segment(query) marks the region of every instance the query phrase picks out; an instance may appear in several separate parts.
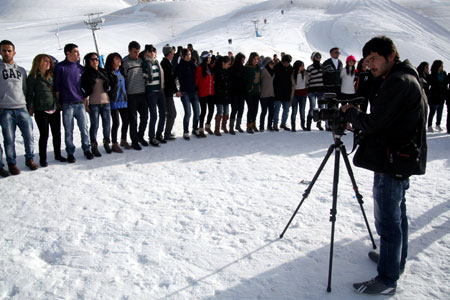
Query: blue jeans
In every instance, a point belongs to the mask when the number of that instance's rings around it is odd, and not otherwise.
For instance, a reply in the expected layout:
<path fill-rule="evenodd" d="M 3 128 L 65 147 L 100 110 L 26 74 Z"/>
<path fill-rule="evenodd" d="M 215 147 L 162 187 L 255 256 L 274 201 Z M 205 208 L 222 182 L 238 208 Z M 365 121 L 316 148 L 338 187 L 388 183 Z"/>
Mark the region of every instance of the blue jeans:
<path fill-rule="evenodd" d="M 64 103 L 62 106 L 63 116 L 63 124 L 65 131 L 65 139 L 66 151 L 68 155 L 73 155 L 75 151 L 75 146 L 73 143 L 73 139 L 74 119 L 77 119 L 77 123 L 80 131 L 81 136 L 82 148 L 84 152 L 90 150 L 90 144 L 87 126 L 87 117 L 84 104 L 82 103 L 78 103 L 68 104 Z"/>
<path fill-rule="evenodd" d="M 313 111 L 316 107 L 318 98 L 319 99 L 322 99 L 324 94 L 325 93 L 319 92 L 309 92 L 308 95 L 310 105 L 309 107 L 308 116 L 312 117 L 313 115 Z M 320 105 L 320 108 L 322 108 L 326 105 Z"/>
<path fill-rule="evenodd" d="M 296 118 L 297 112 L 300 106 L 300 119 L 302 127 L 304 127 L 305 121 L 305 112 L 306 102 L 307 96 L 294 96 L 292 104 L 292 108 L 291 121 L 292 127 L 294 127 Z"/>
<path fill-rule="evenodd" d="M 216 104 L 217 110 L 217 115 L 228 115 L 229 113 L 229 104 Z"/>
<path fill-rule="evenodd" d="M 97 104 L 89 105 L 90 113 L 89 111 L 90 121 L 90 131 L 89 129 L 90 139 L 91 143 L 97 143 L 97 134 L 99 126 L 99 115 L 101 115 L 103 131 L 103 137 L 104 141 L 110 142 L 111 124 L 111 110 L 109 102 L 108 104 Z"/>
<path fill-rule="evenodd" d="M 158 118 L 158 114 L 159 112 L 159 116 L 158 127 L 156 132 L 156 136 L 162 136 L 162 131 L 163 133 L 166 117 L 166 102 L 164 93 L 161 91 L 153 91 L 147 93 L 147 104 L 149 108 L 150 113 L 149 132 L 149 138 L 150 140 L 155 138 L 155 133 L 156 121 Z M 158 113 L 157 109 L 158 107 Z"/>
<path fill-rule="evenodd" d="M 428 120 L 428 126 L 431 127 L 432 125 L 433 120 L 435 113 L 436 115 L 436 125 L 440 125 L 442 117 L 443 112 L 444 104 L 441 105 L 437 104 L 429 104 L 430 108 Z"/>
<path fill-rule="evenodd" d="M 19 109 L 0 109 L 0 124 L 2 128 L 6 158 L 7 164 L 16 164 L 15 137 L 16 127 L 19 127 L 24 141 L 25 153 L 25 158 L 26 160 L 34 158 L 34 148 L 33 125 L 32 120 L 26 108 L 21 108 Z"/>
<path fill-rule="evenodd" d="M 199 129 L 198 128 L 200 109 L 199 104 L 199 100 L 197 92 L 194 93 L 182 92 L 182 96 L 181 98 L 185 113 L 183 121 L 183 125 L 184 133 L 188 133 L 189 131 L 189 122 L 191 114 L 191 104 L 194 113 L 193 122 L 193 129 L 195 130 Z"/>
<path fill-rule="evenodd" d="M 3 160 L 3 150 L 0 144 L 0 168 L 3 168 L 4 165 Z"/>
<path fill-rule="evenodd" d="M 395 287 L 400 274 L 400 269 L 404 268 L 406 261 L 408 246 L 408 222 L 406 213 L 405 192 L 409 187 L 409 179 L 401 180 L 396 179 L 387 174 L 375 173 L 373 189 L 375 223 L 377 232 L 380 237 L 380 253 L 377 270 L 378 274 L 377 278 L 389 286 Z"/>
<path fill-rule="evenodd" d="M 281 101 L 275 100 L 274 115 L 273 119 L 274 121 L 274 126 L 278 126 L 278 124 L 280 108 L 282 105 L 283 109 L 281 124 L 284 125 L 285 125 L 287 121 L 289 113 L 290 102 L 286 101 Z"/>

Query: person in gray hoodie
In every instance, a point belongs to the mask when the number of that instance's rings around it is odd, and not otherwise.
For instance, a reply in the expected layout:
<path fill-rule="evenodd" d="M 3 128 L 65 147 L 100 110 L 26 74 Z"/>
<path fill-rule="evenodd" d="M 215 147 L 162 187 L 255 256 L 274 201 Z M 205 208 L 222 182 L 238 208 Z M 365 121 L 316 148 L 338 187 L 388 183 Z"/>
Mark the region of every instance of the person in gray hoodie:
<path fill-rule="evenodd" d="M 261 97 L 260 101 L 261 103 L 260 126 L 260 131 L 264 131 L 264 122 L 268 110 L 268 117 L 267 128 L 269 131 L 273 131 L 274 102 L 274 90 L 273 86 L 274 74 L 273 68 L 275 64 L 273 60 L 269 57 L 265 57 L 262 62 L 264 68 L 261 73 Z"/>
<path fill-rule="evenodd" d="M 17 175 L 21 173 L 16 164 L 15 137 L 16 128 L 19 127 L 24 140 L 25 152 L 25 165 L 32 170 L 38 169 L 37 164 L 33 161 L 34 155 L 34 149 L 33 126 L 31 116 L 27 110 L 25 94 L 26 92 L 26 81 L 27 77 L 25 69 L 17 65 L 13 60 L 16 53 L 14 44 L 11 41 L 5 40 L 0 41 L 1 56 L 3 61 L 0 65 L 0 69 L 2 76 L 0 76 L 0 123 L 2 130 L 7 163 L 9 172 L 13 175 Z"/>

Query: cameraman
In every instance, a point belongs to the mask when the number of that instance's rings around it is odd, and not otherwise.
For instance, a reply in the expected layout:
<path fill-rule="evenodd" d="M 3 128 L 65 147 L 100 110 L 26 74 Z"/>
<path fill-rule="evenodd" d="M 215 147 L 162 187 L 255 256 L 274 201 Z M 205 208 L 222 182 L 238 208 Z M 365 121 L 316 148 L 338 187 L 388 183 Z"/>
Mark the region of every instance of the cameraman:
<path fill-rule="evenodd" d="M 425 174 L 427 148 L 426 143 L 425 129 L 427 110 L 426 97 L 420 84 L 417 72 L 408 60 L 401 62 L 397 49 L 392 40 L 385 36 L 377 36 L 366 43 L 363 49 L 363 56 L 369 63 L 369 67 L 374 77 L 383 80 L 372 106 L 369 114 L 364 113 L 351 103 L 340 108 L 345 114 L 345 120 L 362 131 L 363 135 L 353 161 L 355 165 L 374 171 L 374 180 L 373 189 L 375 224 L 377 232 L 380 236 L 380 253 L 370 252 L 369 257 L 377 263 L 378 276 L 369 281 L 353 284 L 355 291 L 362 294 L 380 294 L 391 295 L 395 294 L 398 279 L 404 270 L 406 260 L 408 243 L 408 226 L 406 213 L 405 192 L 409 187 L 409 176 L 415 174 Z"/>

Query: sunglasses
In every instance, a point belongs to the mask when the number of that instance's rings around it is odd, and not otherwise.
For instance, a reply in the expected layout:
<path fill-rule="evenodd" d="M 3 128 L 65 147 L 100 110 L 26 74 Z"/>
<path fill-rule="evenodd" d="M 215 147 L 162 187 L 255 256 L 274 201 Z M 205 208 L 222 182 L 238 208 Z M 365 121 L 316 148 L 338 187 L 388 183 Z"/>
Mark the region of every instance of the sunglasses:
<path fill-rule="evenodd" d="M 99 61 L 99 58 L 89 58 L 91 59 L 89 60 L 94 62 L 95 61 Z"/>

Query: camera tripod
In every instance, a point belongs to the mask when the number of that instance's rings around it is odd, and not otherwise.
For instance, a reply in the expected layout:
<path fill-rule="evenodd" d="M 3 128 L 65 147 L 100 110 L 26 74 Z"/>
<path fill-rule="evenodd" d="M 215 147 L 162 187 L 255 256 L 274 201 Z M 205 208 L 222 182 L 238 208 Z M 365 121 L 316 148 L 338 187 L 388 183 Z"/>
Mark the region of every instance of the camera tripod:
<path fill-rule="evenodd" d="M 356 197 L 361 209 L 368 232 L 374 249 L 376 249 L 376 245 L 364 210 L 362 196 L 359 192 L 348 157 L 345 146 L 341 140 L 344 129 L 332 126 L 333 128 L 333 134 L 335 142 L 329 146 L 327 153 L 307 189 L 306 189 L 300 202 L 285 228 L 279 237 L 282 238 L 305 200 L 309 195 L 316 181 L 334 150 L 335 155 L 335 159 L 333 183 L 333 189 L 332 196 L 333 198 L 332 207 L 330 211 L 330 222 L 332 222 L 330 247 L 329 264 L 328 283 L 327 292 L 331 292 L 332 262 L 333 264 L 334 237 L 337 208 L 337 198 L 338 190 L 339 172 L 340 158 L 341 152 L 345 163 L 347 171 L 351 180 Z"/>

